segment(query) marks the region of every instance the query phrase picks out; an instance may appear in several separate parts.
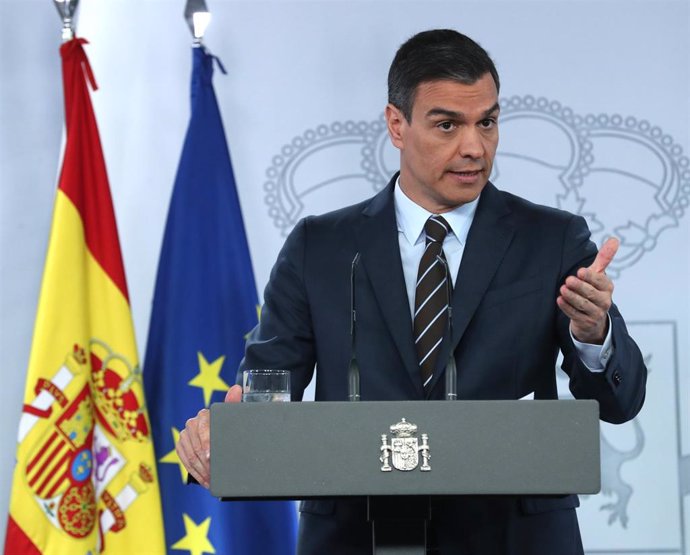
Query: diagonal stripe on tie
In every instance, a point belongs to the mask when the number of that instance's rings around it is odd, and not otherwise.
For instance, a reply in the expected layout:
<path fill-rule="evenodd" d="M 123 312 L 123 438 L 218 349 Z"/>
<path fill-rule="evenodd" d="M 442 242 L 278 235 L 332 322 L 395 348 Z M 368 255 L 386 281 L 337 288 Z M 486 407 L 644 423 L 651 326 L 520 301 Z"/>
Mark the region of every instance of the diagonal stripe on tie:
<path fill-rule="evenodd" d="M 431 329 L 434 323 L 437 322 L 440 317 L 447 311 L 448 306 L 446 303 L 434 318 L 424 330 L 422 330 L 420 334 L 416 339 L 415 343 L 418 343 L 427 331 Z"/>
<path fill-rule="evenodd" d="M 426 246 L 419 265 L 415 296 L 414 329 L 415 345 L 419 361 L 422 380 L 425 385 L 429 382 L 433 372 L 447 324 L 448 312 L 446 282 L 446 271 L 443 264 L 439 263 L 438 256 L 444 257 L 442 246 L 450 227 L 443 217 L 434 214 L 426 222 L 424 228 L 426 235 Z"/>
<path fill-rule="evenodd" d="M 443 338 L 439 338 L 434 345 L 432 345 L 430 349 L 423 357 L 420 362 L 420 365 L 424 363 L 435 351 L 436 349 L 440 344 Z M 432 377 L 433 373 L 431 373 L 425 381 L 425 385 L 431 377 Z"/>
<path fill-rule="evenodd" d="M 419 276 L 416 285 L 416 287 L 420 287 L 419 286 L 422 281 L 435 266 L 435 265 L 439 263 L 437 258 L 435 259 L 431 266 L 428 268 L 426 270 L 423 274 L 424 275 Z"/>
<path fill-rule="evenodd" d="M 427 303 L 431 301 L 433 302 L 435 297 L 439 294 L 443 296 L 443 300 L 445 301 L 445 290 L 443 287 L 445 284 L 445 278 L 441 283 L 432 283 L 434 289 L 427 293 L 422 286 L 418 287 L 416 295 L 420 299 L 424 299 L 415 310 L 415 317 L 419 314 L 420 310 L 424 309 Z"/>

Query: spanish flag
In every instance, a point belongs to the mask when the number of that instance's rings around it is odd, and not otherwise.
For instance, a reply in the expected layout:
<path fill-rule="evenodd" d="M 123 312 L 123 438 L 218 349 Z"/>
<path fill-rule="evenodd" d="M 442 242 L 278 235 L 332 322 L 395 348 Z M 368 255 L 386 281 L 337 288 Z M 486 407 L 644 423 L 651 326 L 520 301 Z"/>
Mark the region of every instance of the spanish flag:
<path fill-rule="evenodd" d="M 61 46 L 66 119 L 66 142 L 38 308 L 20 423 L 5 548 L 5 555 L 39 554 L 150 554 L 165 553 L 160 496 L 151 436 L 133 330 L 127 287 L 103 155 L 88 87 L 97 88 L 84 48 L 85 39 L 74 39 Z"/>

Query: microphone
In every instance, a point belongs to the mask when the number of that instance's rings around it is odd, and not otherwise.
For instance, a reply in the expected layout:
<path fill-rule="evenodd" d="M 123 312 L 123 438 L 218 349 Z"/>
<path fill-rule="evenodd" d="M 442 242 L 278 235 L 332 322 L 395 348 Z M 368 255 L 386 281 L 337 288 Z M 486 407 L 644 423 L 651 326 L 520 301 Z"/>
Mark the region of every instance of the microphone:
<path fill-rule="evenodd" d="M 352 260 L 350 282 L 351 303 L 350 324 L 351 346 L 351 357 L 349 362 L 348 377 L 348 401 L 360 401 L 360 375 L 359 366 L 356 357 L 355 350 L 356 328 L 356 299 L 355 295 L 356 291 L 355 282 L 357 265 L 361 254 L 357 252 Z"/>
<path fill-rule="evenodd" d="M 454 354 L 451 348 L 445 371 L 446 400 L 457 400 L 457 369 Z M 436 257 L 443 266 L 446 277 L 446 297 L 448 309 L 447 332 L 448 342 L 452 341 L 452 330 L 451 279 L 448 264 L 443 256 L 437 255 Z"/>

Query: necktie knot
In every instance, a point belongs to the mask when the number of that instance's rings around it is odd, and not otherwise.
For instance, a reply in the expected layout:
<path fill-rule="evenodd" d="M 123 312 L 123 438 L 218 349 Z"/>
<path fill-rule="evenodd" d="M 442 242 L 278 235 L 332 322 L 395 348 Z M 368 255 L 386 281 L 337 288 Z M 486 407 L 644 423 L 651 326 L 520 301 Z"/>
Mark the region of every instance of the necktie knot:
<path fill-rule="evenodd" d="M 442 245 L 446 236 L 450 230 L 450 226 L 442 216 L 438 215 L 431 215 L 426 222 L 424 226 L 424 230 L 427 238 L 427 242 L 431 241 Z"/>

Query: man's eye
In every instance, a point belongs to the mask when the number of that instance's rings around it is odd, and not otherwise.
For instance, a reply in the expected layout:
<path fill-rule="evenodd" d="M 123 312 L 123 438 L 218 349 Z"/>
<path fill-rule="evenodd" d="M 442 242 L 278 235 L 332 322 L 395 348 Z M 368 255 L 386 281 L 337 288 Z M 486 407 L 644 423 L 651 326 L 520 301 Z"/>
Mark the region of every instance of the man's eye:
<path fill-rule="evenodd" d="M 480 122 L 480 126 L 485 129 L 489 129 L 496 125 L 497 123 L 496 119 L 494 118 L 486 118 Z"/>
<path fill-rule="evenodd" d="M 445 131 L 449 131 L 451 130 L 455 127 L 453 123 L 449 121 L 445 121 L 438 124 L 439 128 Z"/>

